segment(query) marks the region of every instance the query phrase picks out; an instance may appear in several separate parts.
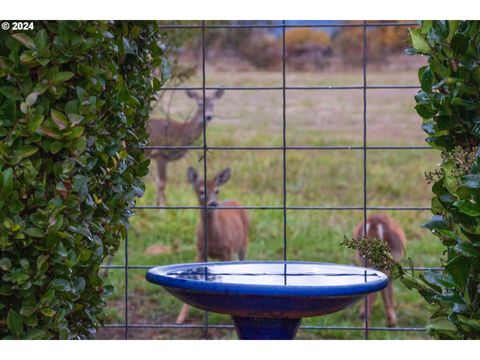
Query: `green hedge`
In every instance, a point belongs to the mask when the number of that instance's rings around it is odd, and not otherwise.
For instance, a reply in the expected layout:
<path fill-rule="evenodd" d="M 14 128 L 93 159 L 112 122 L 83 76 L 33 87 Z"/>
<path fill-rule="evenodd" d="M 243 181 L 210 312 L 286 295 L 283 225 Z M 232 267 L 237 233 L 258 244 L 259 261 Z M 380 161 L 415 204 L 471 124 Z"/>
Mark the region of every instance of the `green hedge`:
<path fill-rule="evenodd" d="M 0 31 L 0 327 L 0 338 L 31 339 L 48 338 L 79 339 L 92 337 L 104 319 L 104 297 L 110 290 L 99 273 L 99 268 L 106 256 L 113 254 L 125 236 L 134 199 L 143 194 L 144 187 L 141 178 L 147 174 L 149 162 L 138 145 L 146 144 L 147 136 L 144 125 L 148 118 L 153 93 L 161 87 L 162 81 L 151 77 L 152 69 L 159 66 L 166 71 L 166 63 L 159 45 L 159 32 L 155 22 L 60 21 L 35 23 L 35 30 L 18 33 Z"/>
<path fill-rule="evenodd" d="M 480 140 L 480 21 L 423 21 L 419 29 L 410 31 L 413 48 L 408 51 L 414 54 L 422 54 L 428 57 L 428 65 L 419 69 L 419 80 L 421 84 L 421 91 L 415 96 L 417 113 L 423 118 L 423 129 L 428 135 L 427 142 L 433 147 L 441 151 L 442 161 L 437 170 L 427 175 L 427 180 L 433 184 L 432 212 L 436 215 L 423 227 L 430 229 L 443 243 L 445 250 L 442 261 L 446 271 L 427 273 L 424 279 L 430 289 L 424 293 L 425 298 L 435 306 L 435 312 L 432 317 L 432 323 L 429 327 L 430 333 L 437 338 L 456 338 L 465 339 L 480 338 L 480 153 L 478 147 Z"/>

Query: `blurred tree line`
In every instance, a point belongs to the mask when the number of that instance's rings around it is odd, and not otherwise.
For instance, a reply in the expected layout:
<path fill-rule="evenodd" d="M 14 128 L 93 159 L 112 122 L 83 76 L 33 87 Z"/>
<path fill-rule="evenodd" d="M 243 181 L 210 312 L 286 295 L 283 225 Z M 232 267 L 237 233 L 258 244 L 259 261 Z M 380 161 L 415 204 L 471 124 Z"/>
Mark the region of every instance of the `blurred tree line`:
<path fill-rule="evenodd" d="M 296 70 L 317 70 L 326 68 L 333 62 L 349 67 L 361 66 L 363 62 L 363 27 L 359 26 L 322 28 L 306 27 L 295 27 L 287 28 L 285 34 L 286 60 L 287 67 Z M 253 67 L 260 69 L 278 69 L 282 62 L 282 31 L 278 28 L 244 28 L 220 28 L 208 28 L 205 33 L 205 39 L 207 47 L 206 57 L 209 62 L 222 61 L 225 57 L 234 58 L 246 61 Z M 201 28 L 185 28 L 165 29 L 165 47 L 171 58 L 173 81 L 179 81 L 191 75 L 195 68 L 199 68 L 201 64 Z M 367 29 L 367 56 L 370 64 L 387 64 L 392 56 L 402 53 L 408 40 L 408 26 L 372 26 Z M 266 21 L 259 22 L 255 21 L 208 21 L 208 25 L 234 24 L 249 25 L 277 25 L 278 22 Z M 200 22 L 184 21 L 170 21 L 159 23 L 165 25 L 200 25 Z M 190 66 L 181 66 L 178 60 L 180 56 L 191 58 Z M 377 23 L 393 23 L 402 21 L 373 21 Z"/>

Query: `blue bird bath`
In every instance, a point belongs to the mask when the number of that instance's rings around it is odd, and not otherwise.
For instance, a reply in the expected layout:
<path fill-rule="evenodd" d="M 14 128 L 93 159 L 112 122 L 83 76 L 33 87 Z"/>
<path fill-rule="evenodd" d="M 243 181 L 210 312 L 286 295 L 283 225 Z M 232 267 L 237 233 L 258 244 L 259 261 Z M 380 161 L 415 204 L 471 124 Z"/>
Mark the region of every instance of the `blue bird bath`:
<path fill-rule="evenodd" d="M 245 261 L 241 262 L 216 262 L 179 264 L 156 267 L 149 270 L 146 276 L 148 281 L 162 286 L 175 297 L 188 304 L 204 310 L 231 315 L 239 339 L 294 339 L 303 317 L 319 316 L 339 311 L 358 301 L 370 293 L 382 290 L 388 285 L 388 278 L 382 272 L 362 267 L 323 263 L 283 261 Z"/>

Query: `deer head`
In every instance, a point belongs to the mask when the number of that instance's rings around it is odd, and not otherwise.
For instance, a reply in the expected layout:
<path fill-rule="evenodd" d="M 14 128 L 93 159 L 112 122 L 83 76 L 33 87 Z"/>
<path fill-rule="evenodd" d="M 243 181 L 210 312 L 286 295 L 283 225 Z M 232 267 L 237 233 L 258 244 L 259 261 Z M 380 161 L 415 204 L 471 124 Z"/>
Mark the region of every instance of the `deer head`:
<path fill-rule="evenodd" d="M 214 101 L 222 97 L 224 93 L 224 89 L 220 89 L 215 91 L 214 95 L 210 97 L 205 97 L 205 105 L 203 100 L 203 96 L 201 96 L 197 93 L 191 90 L 186 90 L 186 94 L 191 98 L 197 101 L 198 107 L 196 117 L 195 117 L 198 121 L 203 123 L 203 119 L 204 109 L 205 107 L 205 119 L 207 122 L 213 119 L 213 107 Z"/>
<path fill-rule="evenodd" d="M 191 183 L 196 194 L 200 205 L 204 206 L 206 204 L 210 207 L 218 206 L 219 187 L 224 184 L 229 180 L 231 173 L 230 167 L 225 169 L 214 177 L 213 179 L 206 182 L 206 189 L 203 179 L 200 181 L 197 172 L 191 167 L 189 167 L 187 176 L 189 184 Z"/>

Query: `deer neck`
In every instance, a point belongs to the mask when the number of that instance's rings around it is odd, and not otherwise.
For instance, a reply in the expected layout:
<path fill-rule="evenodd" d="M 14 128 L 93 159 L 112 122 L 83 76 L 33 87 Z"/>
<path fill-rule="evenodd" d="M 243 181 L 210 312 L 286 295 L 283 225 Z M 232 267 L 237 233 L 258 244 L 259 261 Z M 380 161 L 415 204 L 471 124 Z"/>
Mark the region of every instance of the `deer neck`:
<path fill-rule="evenodd" d="M 201 212 L 201 221 L 203 233 L 205 231 L 205 227 L 206 227 L 208 234 L 208 238 L 210 239 L 214 237 L 214 233 L 216 225 L 216 210 L 214 209 L 209 209 L 206 213 L 206 209 L 201 209 L 200 214 Z"/>
<path fill-rule="evenodd" d="M 185 136 L 184 140 L 185 144 L 183 145 L 191 145 L 198 138 L 202 135 L 203 131 L 203 111 L 199 110 L 191 120 L 185 123 L 185 133 L 184 131 Z"/>

